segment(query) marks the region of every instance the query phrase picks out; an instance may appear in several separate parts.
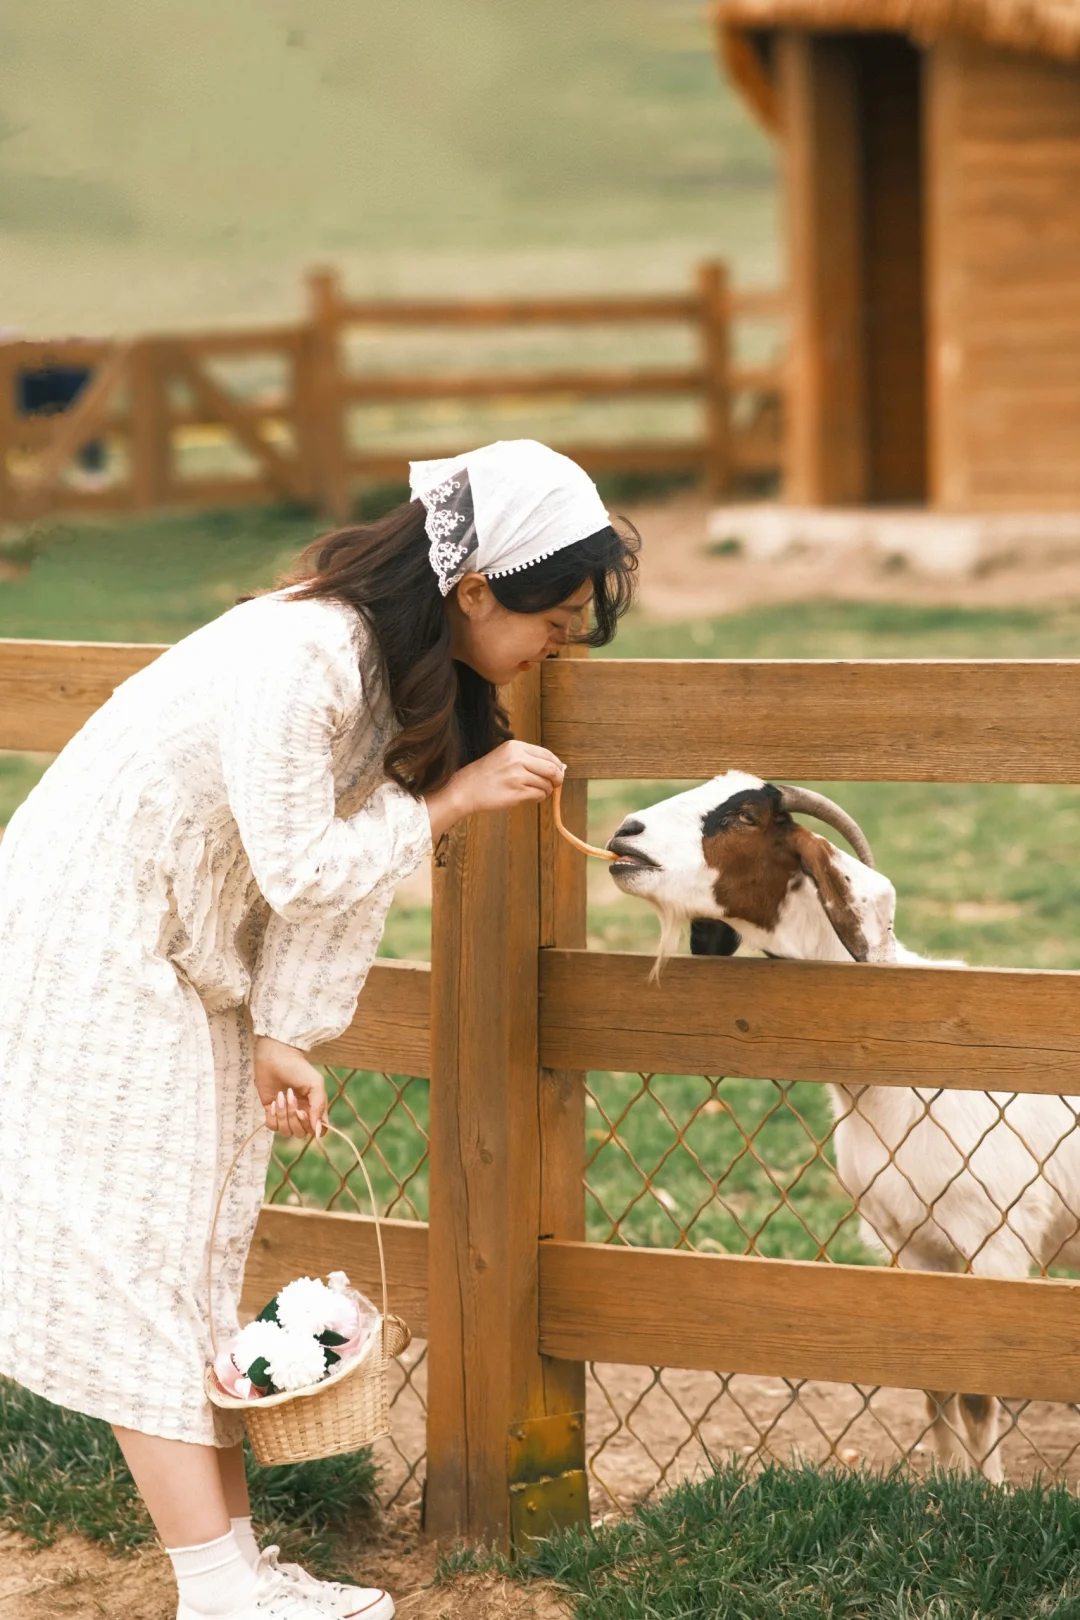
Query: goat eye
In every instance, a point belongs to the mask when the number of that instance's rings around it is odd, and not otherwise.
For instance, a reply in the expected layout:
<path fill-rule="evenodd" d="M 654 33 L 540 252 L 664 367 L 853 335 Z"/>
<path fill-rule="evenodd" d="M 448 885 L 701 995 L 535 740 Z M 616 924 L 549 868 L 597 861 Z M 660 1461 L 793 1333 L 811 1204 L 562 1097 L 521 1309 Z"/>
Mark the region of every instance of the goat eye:
<path fill-rule="evenodd" d="M 756 826 L 756 819 L 752 813 L 745 810 L 739 813 L 738 819 L 741 824 L 749 826 Z"/>

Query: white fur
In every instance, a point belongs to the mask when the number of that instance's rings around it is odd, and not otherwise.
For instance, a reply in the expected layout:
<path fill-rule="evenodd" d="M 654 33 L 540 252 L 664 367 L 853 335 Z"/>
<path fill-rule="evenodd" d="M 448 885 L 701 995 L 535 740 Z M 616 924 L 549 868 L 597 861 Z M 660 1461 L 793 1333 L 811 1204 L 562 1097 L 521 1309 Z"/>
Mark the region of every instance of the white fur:
<path fill-rule="evenodd" d="M 866 1241 L 905 1268 L 1015 1278 L 1055 1264 L 1080 1265 L 1080 1098 L 949 1089 L 833 1084 L 828 1088 L 836 1122 L 834 1138 L 839 1176 L 857 1205 Z M 762 785 L 758 779 L 733 772 L 633 815 L 646 829 L 633 840 L 660 868 L 612 874 L 623 889 L 650 901 L 662 918 L 662 951 L 672 950 L 681 926 L 694 917 L 723 917 L 712 892 L 716 873 L 703 860 L 701 817 L 733 794 Z M 939 1460 L 948 1466 L 979 1469 L 988 1479 L 1002 1479 L 998 1400 L 943 1392 L 928 1395 L 930 1423 Z M 728 916 L 746 945 L 796 960 L 850 960 L 829 922 L 812 880 L 796 880 L 783 904 L 776 928 L 769 933 Z M 893 930 L 895 892 L 888 880 L 839 850 L 834 856 L 849 880 L 873 961 L 962 968 L 960 963 L 928 963 L 896 942 Z"/>

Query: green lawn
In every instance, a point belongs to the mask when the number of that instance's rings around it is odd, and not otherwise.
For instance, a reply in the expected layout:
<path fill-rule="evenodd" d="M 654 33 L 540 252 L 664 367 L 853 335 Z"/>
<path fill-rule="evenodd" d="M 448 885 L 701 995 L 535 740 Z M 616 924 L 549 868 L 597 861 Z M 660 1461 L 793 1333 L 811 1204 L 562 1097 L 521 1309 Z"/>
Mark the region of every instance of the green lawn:
<path fill-rule="evenodd" d="M 752 1477 L 728 1466 L 701 1482 L 674 1488 L 621 1521 L 555 1537 L 529 1563 L 527 1572 L 554 1580 L 567 1593 L 575 1620 L 1077 1620 L 1080 1615 L 1080 1502 L 1063 1487 L 1002 1490 L 975 1479 L 821 1472 L 813 1468 L 767 1468 Z"/>
<path fill-rule="evenodd" d="M 688 1240 L 703 1248 L 854 1260 L 868 1259 L 830 1162 L 828 1101 L 820 1087 L 748 1078 L 654 1077 L 591 1075 L 587 1217 L 591 1237 L 657 1244 Z M 823 783 L 864 825 L 881 866 L 898 887 L 898 933 L 913 949 L 981 964 L 1080 968 L 1080 794 L 1062 787 Z M 282 510 L 170 518 L 110 528 L 66 527 L 42 537 L 28 574 L 0 582 L 0 632 L 10 635 L 171 641 L 228 606 L 241 591 L 268 584 L 316 528 L 312 519 Z M 678 625 L 628 621 L 611 656 L 779 657 L 1072 656 L 1080 645 L 1080 614 L 1075 609 L 986 611 L 825 603 L 773 607 L 723 619 Z M 344 1072 L 334 1120 L 375 1143 L 368 1159 L 380 1199 L 395 1215 L 426 1216 L 426 1082 Z M 651 952 L 658 932 L 650 909 L 617 894 L 596 862 L 590 872 L 589 942 L 597 948 Z M 305 1153 L 284 1180 L 297 1152 L 282 1143 L 272 1197 L 334 1207 L 355 1207 L 341 1183 L 345 1162 Z M 591 785 L 590 816 L 594 840 L 608 837 L 624 814 L 688 784 L 608 781 Z M 430 954 L 430 915 L 425 905 L 414 903 L 393 908 L 381 953 L 414 958 Z M 29 789 L 46 761 L 0 755 L 0 826 Z"/>
<path fill-rule="evenodd" d="M 242 511 L 158 516 L 101 526 L 55 520 L 42 527 L 30 541 L 30 572 L 5 579 L 0 571 L 0 636 L 123 641 L 175 641 L 227 609 L 242 592 L 269 586 L 303 546 L 321 531 L 317 519 L 285 509 L 250 507 Z M 20 559 L 27 542 L 12 547 Z"/>

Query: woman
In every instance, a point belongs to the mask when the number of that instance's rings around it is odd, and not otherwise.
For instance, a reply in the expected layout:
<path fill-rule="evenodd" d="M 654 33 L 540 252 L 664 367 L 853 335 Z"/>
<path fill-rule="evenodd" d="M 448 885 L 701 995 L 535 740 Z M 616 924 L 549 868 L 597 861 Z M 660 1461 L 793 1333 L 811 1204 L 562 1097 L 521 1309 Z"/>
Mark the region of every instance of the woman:
<path fill-rule="evenodd" d="M 319 1133 L 328 1115 L 323 1078 L 304 1053 L 348 1027 L 396 886 L 462 816 L 546 799 L 564 769 L 547 749 L 511 740 L 495 690 L 575 637 L 606 644 L 630 600 L 638 541 L 617 535 L 592 483 L 576 464 L 529 440 L 411 466 L 413 500 L 371 526 L 344 529 L 309 546 L 287 588 L 239 604 L 123 684 L 69 744 L 13 819 L 0 850 L 0 1102 L 6 1122 L 30 1125 L 0 1181 L 0 1371 L 50 1399 L 110 1422 L 179 1578 L 179 1619 L 294 1620 L 328 1613 L 386 1620 L 394 1606 L 387 1594 L 323 1583 L 259 1550 L 251 1532 L 239 1427 L 206 1401 L 201 1383 L 209 1351 L 204 1273 L 213 1201 L 235 1150 L 261 1119 L 286 1136 Z M 214 1320 L 231 1333 L 269 1155 L 268 1133 L 231 1183 L 214 1256 Z"/>

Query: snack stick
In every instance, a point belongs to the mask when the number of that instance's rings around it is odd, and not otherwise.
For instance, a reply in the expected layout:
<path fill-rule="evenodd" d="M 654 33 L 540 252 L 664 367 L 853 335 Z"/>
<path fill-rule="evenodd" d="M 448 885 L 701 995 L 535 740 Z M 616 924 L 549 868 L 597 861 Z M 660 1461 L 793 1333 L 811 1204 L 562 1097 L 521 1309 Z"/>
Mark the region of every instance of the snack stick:
<path fill-rule="evenodd" d="M 566 828 L 562 820 L 561 807 L 561 796 L 562 786 L 560 782 L 553 790 L 553 810 L 556 829 L 565 840 L 578 850 L 589 856 L 606 860 L 610 862 L 619 859 L 615 852 L 590 845 L 577 837 Z"/>

